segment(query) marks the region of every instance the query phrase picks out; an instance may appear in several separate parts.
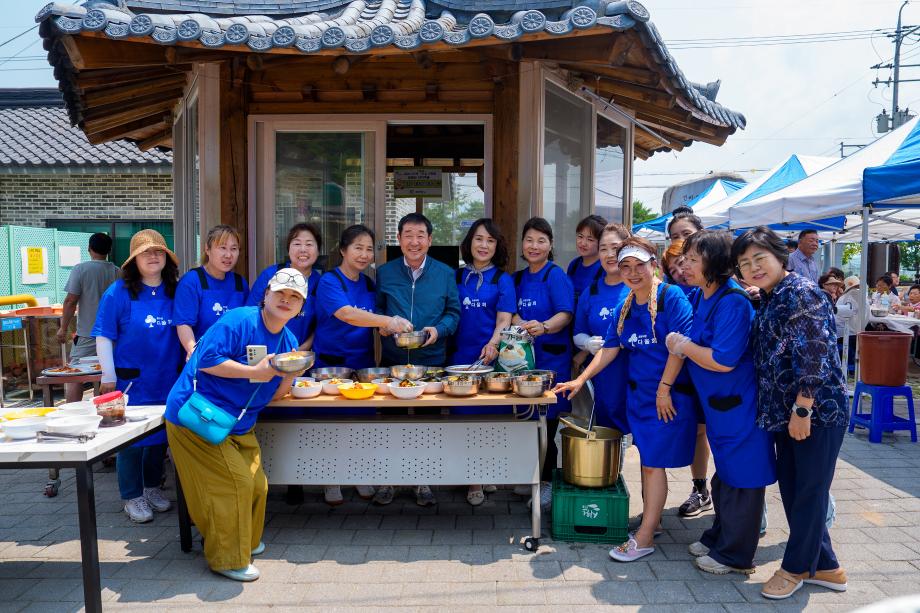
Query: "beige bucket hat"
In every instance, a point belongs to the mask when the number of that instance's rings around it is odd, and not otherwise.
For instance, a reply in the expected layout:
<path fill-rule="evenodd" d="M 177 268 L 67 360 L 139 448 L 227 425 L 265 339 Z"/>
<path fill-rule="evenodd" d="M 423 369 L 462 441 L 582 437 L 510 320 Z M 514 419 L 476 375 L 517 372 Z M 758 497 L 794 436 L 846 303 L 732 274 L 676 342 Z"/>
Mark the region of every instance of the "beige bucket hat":
<path fill-rule="evenodd" d="M 132 236 L 130 243 L 130 254 L 122 266 L 123 269 L 140 254 L 151 249 L 160 249 L 166 252 L 175 265 L 179 265 L 178 259 L 174 252 L 168 248 L 164 238 L 160 233 L 152 229 L 143 229 Z"/>

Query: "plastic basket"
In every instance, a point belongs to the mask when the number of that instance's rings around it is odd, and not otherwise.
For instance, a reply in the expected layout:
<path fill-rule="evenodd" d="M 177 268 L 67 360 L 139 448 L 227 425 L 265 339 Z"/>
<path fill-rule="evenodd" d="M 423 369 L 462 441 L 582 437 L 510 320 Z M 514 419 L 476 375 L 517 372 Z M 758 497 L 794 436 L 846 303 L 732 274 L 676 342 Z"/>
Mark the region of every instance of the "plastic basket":
<path fill-rule="evenodd" d="M 621 474 L 615 485 L 607 488 L 579 488 L 563 481 L 561 469 L 556 469 L 553 474 L 552 520 L 551 530 L 554 540 L 571 542 L 606 543 L 618 544 L 626 541 L 628 532 L 629 493 Z"/>

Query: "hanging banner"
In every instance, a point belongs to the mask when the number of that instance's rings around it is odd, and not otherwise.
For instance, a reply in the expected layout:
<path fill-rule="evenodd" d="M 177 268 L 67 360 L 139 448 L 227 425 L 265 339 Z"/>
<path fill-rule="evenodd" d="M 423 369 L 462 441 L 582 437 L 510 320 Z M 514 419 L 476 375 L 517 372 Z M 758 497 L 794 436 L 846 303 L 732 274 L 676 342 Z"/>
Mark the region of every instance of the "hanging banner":
<path fill-rule="evenodd" d="M 417 167 L 394 168 L 394 194 L 395 198 L 416 197 L 441 197 L 443 192 L 442 183 L 442 172 L 440 168 Z"/>

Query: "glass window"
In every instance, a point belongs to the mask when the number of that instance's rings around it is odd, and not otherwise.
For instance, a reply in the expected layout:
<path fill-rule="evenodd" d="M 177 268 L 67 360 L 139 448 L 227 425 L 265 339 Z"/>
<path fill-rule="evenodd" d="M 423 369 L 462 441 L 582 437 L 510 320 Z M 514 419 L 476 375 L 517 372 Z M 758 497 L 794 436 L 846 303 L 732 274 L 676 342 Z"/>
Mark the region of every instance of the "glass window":
<path fill-rule="evenodd" d="M 610 222 L 623 223 L 623 205 L 625 161 L 624 152 L 629 130 L 598 114 L 595 155 L 594 180 L 595 213 L 605 218 Z"/>
<path fill-rule="evenodd" d="M 343 230 L 350 225 L 362 223 L 373 227 L 372 219 L 367 218 L 366 211 L 372 210 L 372 170 L 366 156 L 366 151 L 373 151 L 372 135 L 361 133 L 303 132 L 278 132 L 276 136 L 276 153 L 274 227 L 277 240 L 275 244 L 275 256 L 278 261 L 285 259 L 284 238 L 292 225 L 301 222 L 313 223 L 320 228 L 323 245 L 318 263 L 324 269 L 327 257 L 333 250 Z"/>
<path fill-rule="evenodd" d="M 575 237 L 577 223 L 589 214 L 590 208 L 590 154 L 593 107 L 586 101 L 574 96 L 549 81 L 545 86 L 543 173 L 543 215 L 554 229 L 554 242 L 555 260 L 564 267 L 576 254 Z"/>
<path fill-rule="evenodd" d="M 423 214 L 431 220 L 434 229 L 432 244 L 436 246 L 459 246 L 467 231 L 475 221 L 485 215 L 484 193 L 478 183 L 476 173 L 444 172 L 442 176 L 442 186 L 443 194 L 441 198 L 423 198 Z"/>
<path fill-rule="evenodd" d="M 48 226 L 64 231 L 91 233 L 104 232 L 113 238 L 113 247 L 108 259 L 120 267 L 130 254 L 130 240 L 135 233 L 143 229 L 154 229 L 162 234 L 169 248 L 175 251 L 176 249 L 173 226 L 173 222 L 166 220 L 146 220 L 126 221 L 94 220 L 67 220 L 58 219 L 46 221 Z M 185 268 L 194 267 L 195 263 L 189 263 Z M 180 265 L 184 263 L 180 261 Z"/>

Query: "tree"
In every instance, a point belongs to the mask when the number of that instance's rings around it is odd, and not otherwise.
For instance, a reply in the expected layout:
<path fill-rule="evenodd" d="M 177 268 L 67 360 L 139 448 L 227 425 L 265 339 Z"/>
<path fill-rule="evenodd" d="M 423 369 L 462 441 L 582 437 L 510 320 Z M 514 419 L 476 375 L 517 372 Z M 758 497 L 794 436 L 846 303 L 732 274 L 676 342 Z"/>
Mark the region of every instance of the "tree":
<path fill-rule="evenodd" d="M 639 200 L 635 200 L 632 205 L 633 209 L 633 225 L 638 224 L 658 217 L 658 215 L 645 206 L 643 202 Z"/>
<path fill-rule="evenodd" d="M 848 264 L 853 258 L 861 253 L 861 243 L 849 243 L 844 246 L 842 257 L 842 264 Z"/>

